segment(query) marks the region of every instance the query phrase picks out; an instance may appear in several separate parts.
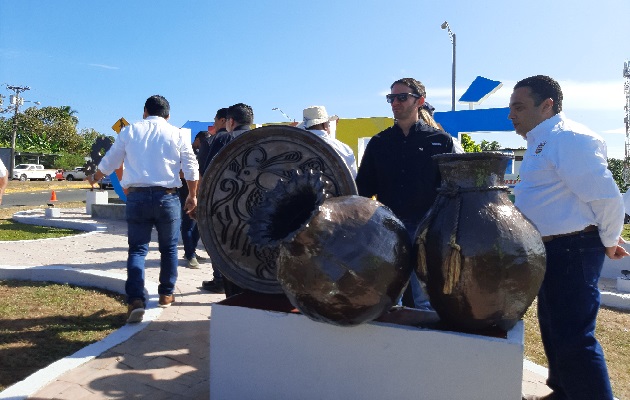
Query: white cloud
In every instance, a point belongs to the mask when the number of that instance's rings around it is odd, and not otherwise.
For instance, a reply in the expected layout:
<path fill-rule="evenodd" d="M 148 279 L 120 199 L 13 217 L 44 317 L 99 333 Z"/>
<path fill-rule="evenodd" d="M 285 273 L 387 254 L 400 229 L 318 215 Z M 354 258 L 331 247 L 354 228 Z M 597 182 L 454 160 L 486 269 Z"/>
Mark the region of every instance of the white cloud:
<path fill-rule="evenodd" d="M 106 69 L 117 70 L 120 68 L 118 67 L 101 64 L 87 64 L 90 66 Z"/>

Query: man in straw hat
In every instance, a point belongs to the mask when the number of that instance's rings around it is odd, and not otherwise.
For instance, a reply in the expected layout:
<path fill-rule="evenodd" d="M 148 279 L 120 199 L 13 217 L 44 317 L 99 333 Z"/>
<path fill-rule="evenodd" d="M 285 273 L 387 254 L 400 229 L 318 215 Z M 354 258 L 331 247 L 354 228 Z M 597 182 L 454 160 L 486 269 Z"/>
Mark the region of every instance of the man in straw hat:
<path fill-rule="evenodd" d="M 379 201 L 389 207 L 404 224 L 412 241 L 421 219 L 430 208 L 435 200 L 441 180 L 437 164 L 431 157 L 436 154 L 461 152 L 455 138 L 442 130 L 428 125 L 419 118 L 419 110 L 425 102 L 426 90 L 422 83 L 412 78 L 402 78 L 391 84 L 391 94 L 386 95 L 387 102 L 391 104 L 395 124 L 371 138 L 366 147 L 356 179 L 359 195 L 367 197 L 376 196 Z M 422 309 L 430 309 L 428 298 L 415 274 L 412 274 L 409 287 L 413 296 L 413 306 Z M 403 305 L 412 306 L 406 299 L 406 294 Z"/>
<path fill-rule="evenodd" d="M 353 177 L 356 178 L 357 170 L 355 158 L 353 151 L 348 145 L 338 140 L 330 135 L 330 121 L 335 121 L 339 119 L 336 115 L 329 117 L 324 106 L 312 106 L 303 110 L 303 121 L 297 126 L 311 132 L 325 140 L 342 158 L 348 167 Z"/>

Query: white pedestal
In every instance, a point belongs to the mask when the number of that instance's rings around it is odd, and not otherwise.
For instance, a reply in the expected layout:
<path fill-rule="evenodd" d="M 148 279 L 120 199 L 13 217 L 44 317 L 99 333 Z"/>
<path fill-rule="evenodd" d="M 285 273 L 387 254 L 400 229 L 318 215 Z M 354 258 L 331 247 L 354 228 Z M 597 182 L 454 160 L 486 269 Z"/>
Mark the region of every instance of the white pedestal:
<path fill-rule="evenodd" d="M 86 214 L 92 214 L 92 204 L 108 204 L 108 193 L 104 190 L 93 190 L 87 191 L 86 206 Z"/>
<path fill-rule="evenodd" d="M 618 277 L 616 285 L 617 289 L 619 292 L 630 293 L 630 279 L 626 279 Z"/>
<path fill-rule="evenodd" d="M 218 303 L 212 305 L 210 336 L 210 396 L 213 400 L 230 399 L 446 399 L 520 399 L 523 371 L 524 330 L 522 320 L 509 332 L 506 339 L 427 329 L 377 322 L 366 323 L 355 327 L 342 327 L 313 321 L 302 315 L 241 307 Z"/>
<path fill-rule="evenodd" d="M 48 218 L 59 218 L 61 215 L 61 209 L 52 207 L 50 208 L 45 209 L 45 217 Z"/>

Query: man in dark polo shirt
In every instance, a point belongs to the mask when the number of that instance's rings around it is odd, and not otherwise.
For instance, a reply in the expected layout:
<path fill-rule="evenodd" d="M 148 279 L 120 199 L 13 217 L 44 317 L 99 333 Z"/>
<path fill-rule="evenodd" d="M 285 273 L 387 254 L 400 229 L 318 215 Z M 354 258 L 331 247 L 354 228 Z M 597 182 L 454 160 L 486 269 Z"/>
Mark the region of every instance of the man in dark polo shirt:
<path fill-rule="evenodd" d="M 425 103 L 426 91 L 422 83 L 412 78 L 402 78 L 391 84 L 391 93 L 386 96 L 387 102 L 391 104 L 395 125 L 373 136 L 367 145 L 357 174 L 356 181 L 359 194 L 366 197 L 376 196 L 377 200 L 389 207 L 404 224 L 412 240 L 421 219 L 432 205 L 436 197 L 441 180 L 436 162 L 430 157 L 437 154 L 463 152 L 458 141 L 449 134 L 440 129 L 431 127 L 419 118 L 418 110 Z M 412 274 L 409 289 L 413 295 L 413 306 L 423 309 L 430 309 L 428 299 L 416 276 Z M 403 305 L 412 306 L 406 301 Z"/>

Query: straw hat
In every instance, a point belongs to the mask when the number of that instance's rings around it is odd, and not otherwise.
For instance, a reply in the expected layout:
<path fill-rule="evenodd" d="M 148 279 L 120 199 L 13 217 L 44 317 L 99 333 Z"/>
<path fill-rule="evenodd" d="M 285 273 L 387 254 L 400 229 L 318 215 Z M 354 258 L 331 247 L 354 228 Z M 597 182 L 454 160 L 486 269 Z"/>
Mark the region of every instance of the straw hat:
<path fill-rule="evenodd" d="M 303 126 L 307 129 L 312 126 L 330 121 L 337 120 L 338 116 L 334 115 L 329 117 L 326 110 L 324 106 L 312 106 L 303 110 Z"/>

